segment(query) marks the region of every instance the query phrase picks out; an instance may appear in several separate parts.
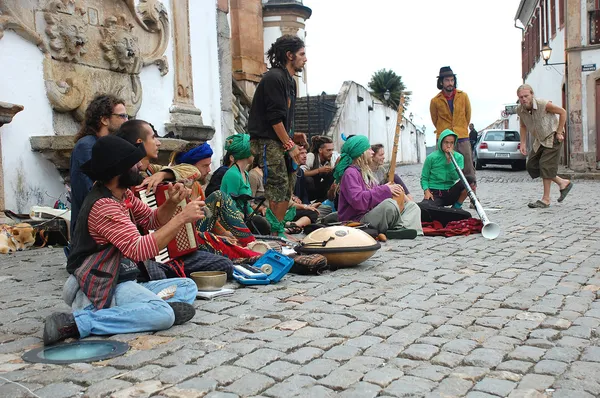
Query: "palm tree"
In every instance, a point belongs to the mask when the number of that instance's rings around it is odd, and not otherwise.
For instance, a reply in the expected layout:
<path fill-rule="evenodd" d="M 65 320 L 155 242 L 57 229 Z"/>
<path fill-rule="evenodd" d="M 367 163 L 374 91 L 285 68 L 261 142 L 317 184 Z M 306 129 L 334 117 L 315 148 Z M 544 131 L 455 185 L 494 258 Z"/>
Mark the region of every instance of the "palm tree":
<path fill-rule="evenodd" d="M 374 73 L 373 74 L 369 83 L 368 86 L 372 91 L 372 95 L 379 99 L 390 107 L 397 109 L 398 107 L 401 93 L 404 93 L 405 101 L 405 108 L 409 106 L 411 91 L 406 91 L 406 87 L 402 81 L 402 77 L 395 73 L 393 70 L 381 69 Z M 384 95 L 386 91 L 390 91 L 390 96 L 389 100 L 385 100 Z"/>

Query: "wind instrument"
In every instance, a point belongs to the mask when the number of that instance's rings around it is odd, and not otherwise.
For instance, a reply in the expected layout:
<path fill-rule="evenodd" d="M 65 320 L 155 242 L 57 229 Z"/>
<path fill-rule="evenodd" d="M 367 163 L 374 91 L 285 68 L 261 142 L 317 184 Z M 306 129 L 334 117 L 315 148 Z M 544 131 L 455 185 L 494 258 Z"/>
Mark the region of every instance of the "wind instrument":
<path fill-rule="evenodd" d="M 490 221 L 480 203 L 476 197 L 469 184 L 467 180 L 452 154 L 450 154 L 450 158 L 460 178 L 462 183 L 467 191 L 469 197 L 472 203 L 474 203 L 477 212 L 483 224 L 482 233 L 484 238 L 492 240 L 498 237 L 500 233 L 500 229 L 499 225 Z"/>

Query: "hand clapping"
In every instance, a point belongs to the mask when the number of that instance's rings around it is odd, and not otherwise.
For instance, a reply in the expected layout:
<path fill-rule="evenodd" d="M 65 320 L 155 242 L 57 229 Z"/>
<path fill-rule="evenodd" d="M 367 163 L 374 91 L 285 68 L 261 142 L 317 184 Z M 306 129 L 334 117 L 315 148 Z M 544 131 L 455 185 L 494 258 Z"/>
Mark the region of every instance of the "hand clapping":
<path fill-rule="evenodd" d="M 169 202 L 174 203 L 172 204 L 177 204 L 189 197 L 191 193 L 191 190 L 185 187 L 183 184 L 179 183 L 173 184 L 169 183 L 168 190 L 167 190 L 169 198 Z"/>

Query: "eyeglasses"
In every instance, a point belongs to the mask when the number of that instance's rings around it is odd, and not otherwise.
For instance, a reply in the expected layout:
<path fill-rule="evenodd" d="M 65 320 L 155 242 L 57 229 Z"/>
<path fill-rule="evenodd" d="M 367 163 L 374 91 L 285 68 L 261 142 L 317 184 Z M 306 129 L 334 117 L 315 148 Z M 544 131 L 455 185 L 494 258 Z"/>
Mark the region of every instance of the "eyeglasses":
<path fill-rule="evenodd" d="M 115 113 L 111 114 L 111 115 L 120 117 L 121 119 L 128 120 L 129 118 L 128 114 L 124 113 L 120 114 L 113 114 Z"/>

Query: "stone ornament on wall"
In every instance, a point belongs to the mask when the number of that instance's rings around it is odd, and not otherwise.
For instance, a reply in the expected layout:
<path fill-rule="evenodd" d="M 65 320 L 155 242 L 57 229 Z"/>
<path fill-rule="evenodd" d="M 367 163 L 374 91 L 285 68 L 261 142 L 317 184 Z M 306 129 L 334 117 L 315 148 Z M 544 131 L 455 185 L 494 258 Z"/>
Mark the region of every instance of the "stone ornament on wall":
<path fill-rule="evenodd" d="M 158 0 L 139 0 L 136 8 L 136 0 L 1 0 L 0 5 L 0 40 L 6 29 L 11 29 L 24 38 L 38 46 L 44 55 L 44 77 L 47 95 L 53 109 L 58 112 L 72 112 L 76 120 L 82 120 L 88 104 L 97 93 L 108 92 L 119 96 L 125 100 L 128 114 L 136 115 L 141 105 L 142 89 L 139 75 L 143 66 L 156 65 L 162 76 L 168 74 L 168 65 L 164 53 L 167 47 L 170 34 L 169 20 L 164 5 Z"/>

